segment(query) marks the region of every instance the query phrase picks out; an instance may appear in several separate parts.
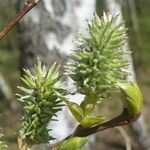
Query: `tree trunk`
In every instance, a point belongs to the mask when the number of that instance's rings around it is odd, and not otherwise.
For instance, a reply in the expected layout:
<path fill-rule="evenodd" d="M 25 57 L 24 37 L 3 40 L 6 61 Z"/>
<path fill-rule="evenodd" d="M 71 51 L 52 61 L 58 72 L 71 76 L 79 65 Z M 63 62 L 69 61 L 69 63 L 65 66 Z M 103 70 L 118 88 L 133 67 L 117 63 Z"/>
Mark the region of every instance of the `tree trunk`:
<path fill-rule="evenodd" d="M 140 118 L 130 126 L 131 128 L 131 130 L 138 143 L 140 148 L 138 149 L 146 150 L 150 149 L 150 144 L 149 137 L 145 123 L 143 113 Z M 118 22 L 124 21 L 123 20 L 121 6 L 116 0 L 105 0 L 106 8 L 109 12 L 115 15 L 119 15 Z M 129 65 L 128 72 L 129 70 L 130 74 L 127 78 L 127 80 L 131 81 L 135 81 L 136 79 L 135 73 L 133 65 L 132 56 L 130 55 L 129 54 L 127 58 L 123 58 L 129 60 L 130 64 Z M 124 46 L 124 50 L 129 51 L 129 46 L 128 44 Z"/>
<path fill-rule="evenodd" d="M 138 64 L 141 68 L 143 66 L 144 58 L 143 59 L 143 54 L 144 50 L 143 52 L 142 42 L 140 30 L 138 18 L 136 5 L 135 4 L 135 0 L 127 0 L 130 10 L 129 14 L 130 14 L 132 22 L 133 28 L 135 35 L 136 42 L 138 47 L 137 46 L 138 60 Z"/>
<path fill-rule="evenodd" d="M 2 75 L 0 73 L 0 100 L 3 99 L 7 100 L 8 104 L 13 111 L 16 111 L 17 107 L 15 102 L 14 101 L 15 97 L 14 99 L 13 93 L 10 87 L 6 82 Z"/>
<path fill-rule="evenodd" d="M 77 30 L 84 32 L 86 32 L 85 27 L 86 23 L 86 19 L 90 19 L 93 14 L 95 7 L 95 0 L 43 0 L 30 12 L 24 17 L 20 23 L 18 28 L 19 32 L 20 52 L 21 52 L 20 59 L 21 68 L 26 67 L 33 71 L 33 65 L 35 62 L 38 55 L 43 63 L 47 66 L 51 65 L 54 61 L 61 65 L 62 70 L 63 72 L 63 67 L 67 60 L 68 60 L 68 56 L 75 47 L 73 41 L 75 38 L 75 34 Z M 63 138 L 69 134 L 73 129 L 74 124 L 70 120 L 70 116 L 65 108 L 58 116 L 58 122 L 50 124 L 51 128 L 55 129 L 51 132 L 58 140 Z M 78 97 L 75 99 L 79 99 L 82 97 Z M 18 1 L 21 2 L 21 0 Z"/>

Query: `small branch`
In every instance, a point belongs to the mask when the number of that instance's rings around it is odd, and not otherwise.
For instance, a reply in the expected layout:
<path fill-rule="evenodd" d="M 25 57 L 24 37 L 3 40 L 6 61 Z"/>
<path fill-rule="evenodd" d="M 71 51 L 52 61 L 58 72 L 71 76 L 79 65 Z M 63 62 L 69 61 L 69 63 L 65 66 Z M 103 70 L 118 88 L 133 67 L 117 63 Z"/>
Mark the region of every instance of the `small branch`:
<path fill-rule="evenodd" d="M 19 136 L 18 140 L 18 144 L 19 150 L 31 150 L 29 147 L 28 143 L 25 138 L 20 138 Z"/>
<path fill-rule="evenodd" d="M 85 137 L 99 132 L 105 130 L 109 128 L 112 128 L 118 126 L 123 126 L 135 121 L 136 120 L 139 118 L 140 114 L 141 113 L 131 116 L 128 115 L 127 109 L 124 109 L 122 113 L 117 117 L 114 117 L 116 118 L 110 120 L 103 123 L 90 128 L 85 128 L 81 127 L 81 125 L 78 126 L 74 134 L 74 136 L 83 137 Z"/>
<path fill-rule="evenodd" d="M 18 23 L 19 20 L 27 13 L 42 0 L 27 0 L 27 1 L 23 6 L 16 16 L 14 17 L 16 18 L 12 19 L 13 20 L 9 22 L 0 33 L 0 40 L 14 27 L 16 23 Z"/>
<path fill-rule="evenodd" d="M 123 127 L 119 127 L 117 128 L 116 128 L 120 133 L 124 139 L 125 140 L 126 150 L 132 150 L 131 142 L 130 138 L 126 132 Z"/>
<path fill-rule="evenodd" d="M 128 114 L 127 109 L 124 109 L 122 113 L 118 116 L 110 120 L 103 123 L 90 128 L 84 128 L 80 125 L 78 125 L 74 132 L 70 135 L 61 141 L 58 142 L 54 144 L 50 147 L 50 150 L 55 150 L 58 145 L 63 142 L 67 140 L 72 137 L 85 137 L 102 131 L 107 129 L 119 126 L 123 126 L 135 121 L 138 119 L 141 113 L 136 114 L 131 116 Z"/>

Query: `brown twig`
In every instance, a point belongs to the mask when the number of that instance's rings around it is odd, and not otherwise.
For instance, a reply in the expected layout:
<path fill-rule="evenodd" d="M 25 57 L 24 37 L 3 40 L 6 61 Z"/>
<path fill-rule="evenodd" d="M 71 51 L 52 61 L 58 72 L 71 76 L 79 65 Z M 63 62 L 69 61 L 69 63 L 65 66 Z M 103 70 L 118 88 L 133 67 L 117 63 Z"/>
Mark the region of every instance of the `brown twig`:
<path fill-rule="evenodd" d="M 19 12 L 17 14 L 14 19 L 11 20 L 4 28 L 0 33 L 0 39 L 1 39 L 14 27 L 16 23 L 18 23 L 19 20 L 28 12 L 42 0 L 27 0 L 27 1 L 23 6 Z"/>
<path fill-rule="evenodd" d="M 131 116 L 130 114 L 129 116 L 127 109 L 124 109 L 122 113 L 118 116 L 110 120 L 103 123 L 90 128 L 84 128 L 80 125 L 78 125 L 74 132 L 70 135 L 64 139 L 54 144 L 50 147 L 50 150 L 55 150 L 58 145 L 64 141 L 65 141 L 72 137 L 85 137 L 99 132 L 107 129 L 119 126 L 123 126 L 135 121 L 138 119 L 141 113 L 136 114 Z"/>

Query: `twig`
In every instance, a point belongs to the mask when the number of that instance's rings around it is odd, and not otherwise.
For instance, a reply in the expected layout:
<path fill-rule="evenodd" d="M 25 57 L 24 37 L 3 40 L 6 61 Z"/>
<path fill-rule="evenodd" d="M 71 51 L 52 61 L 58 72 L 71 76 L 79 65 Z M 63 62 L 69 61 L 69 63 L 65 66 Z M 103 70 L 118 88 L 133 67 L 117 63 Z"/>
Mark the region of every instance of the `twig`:
<path fill-rule="evenodd" d="M 14 27 L 16 23 L 18 23 L 19 20 L 28 12 L 42 0 L 27 0 L 27 1 L 23 6 L 21 9 L 17 14 L 14 19 L 11 20 L 4 28 L 0 33 L 0 40 Z"/>
<path fill-rule="evenodd" d="M 131 150 L 132 148 L 131 144 L 131 140 L 127 133 L 126 132 L 123 127 L 119 127 L 117 128 L 116 128 L 120 133 L 124 139 L 125 140 L 126 150 Z"/>
<path fill-rule="evenodd" d="M 84 128 L 80 125 L 78 125 L 74 132 L 70 135 L 64 139 L 52 145 L 51 144 L 50 150 L 55 150 L 58 145 L 63 142 L 71 138 L 72 137 L 85 137 L 102 131 L 107 129 L 119 126 L 123 126 L 135 121 L 138 119 L 141 113 L 136 114 L 131 116 L 129 115 L 127 109 L 124 109 L 122 113 L 118 116 L 110 120 L 103 123 L 90 128 Z"/>

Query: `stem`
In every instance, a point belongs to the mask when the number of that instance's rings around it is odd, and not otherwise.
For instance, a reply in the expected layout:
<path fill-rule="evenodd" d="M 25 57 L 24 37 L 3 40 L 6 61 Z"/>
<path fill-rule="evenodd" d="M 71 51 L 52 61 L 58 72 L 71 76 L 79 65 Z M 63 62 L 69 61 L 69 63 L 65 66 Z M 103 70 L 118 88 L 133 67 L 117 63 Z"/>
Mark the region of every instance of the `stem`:
<path fill-rule="evenodd" d="M 3 29 L 0 33 L 0 40 L 14 27 L 16 23 L 18 23 L 19 20 L 27 13 L 42 0 L 27 0 L 27 1 L 23 6 L 19 12 L 17 14 L 14 19 L 11 20 Z"/>
<path fill-rule="evenodd" d="M 132 150 L 131 142 L 130 138 L 126 132 L 123 127 L 119 127 L 117 128 L 116 128 L 120 133 L 124 139 L 125 140 L 126 150 Z"/>
<path fill-rule="evenodd" d="M 29 147 L 29 146 L 25 138 L 24 139 L 19 137 L 18 140 L 18 144 L 19 150 L 31 150 Z"/>
<path fill-rule="evenodd" d="M 85 137 L 102 131 L 107 129 L 119 126 L 123 126 L 135 121 L 138 119 L 141 113 L 140 111 L 138 114 L 136 114 L 132 115 L 132 116 L 128 114 L 128 112 L 126 108 L 124 108 L 122 113 L 118 116 L 110 120 L 98 125 L 88 128 L 84 128 L 80 125 L 78 125 L 74 132 L 72 134 L 65 138 L 61 141 L 58 142 L 54 144 L 50 147 L 50 150 L 55 150 L 58 145 L 63 142 L 73 137 Z"/>

